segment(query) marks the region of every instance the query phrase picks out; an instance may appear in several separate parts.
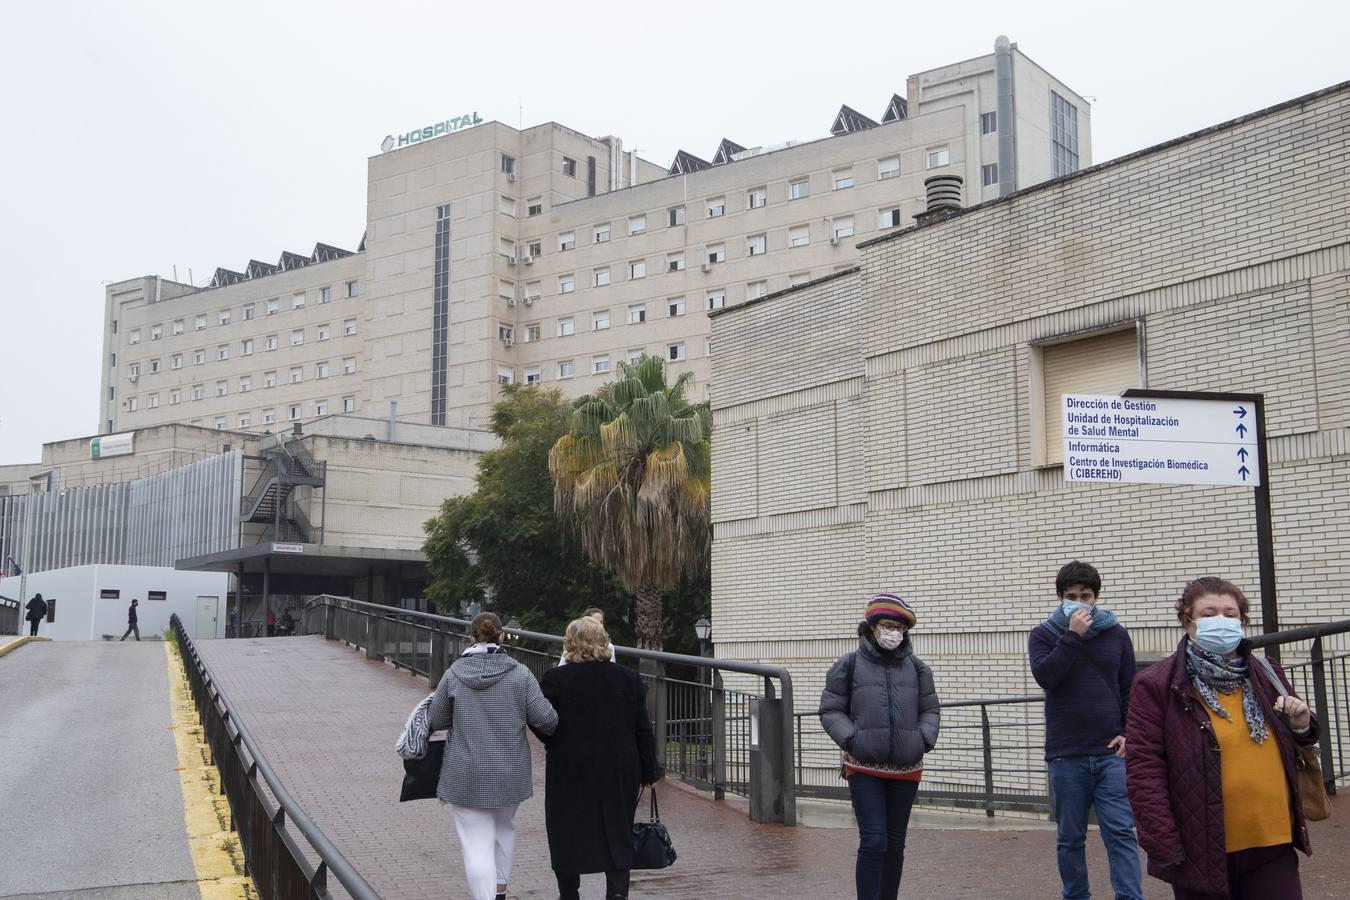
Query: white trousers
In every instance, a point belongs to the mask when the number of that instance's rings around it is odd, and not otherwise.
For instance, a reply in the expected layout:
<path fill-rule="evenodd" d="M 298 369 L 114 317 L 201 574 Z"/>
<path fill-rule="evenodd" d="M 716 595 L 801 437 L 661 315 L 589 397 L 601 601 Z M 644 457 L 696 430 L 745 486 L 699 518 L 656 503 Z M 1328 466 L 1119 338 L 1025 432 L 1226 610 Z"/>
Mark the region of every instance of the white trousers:
<path fill-rule="evenodd" d="M 453 807 L 456 828 L 462 851 L 467 882 L 471 900 L 495 900 L 497 884 L 507 884 L 511 873 L 515 839 L 514 817 L 517 809 L 517 804 L 505 808 L 481 809 Z"/>

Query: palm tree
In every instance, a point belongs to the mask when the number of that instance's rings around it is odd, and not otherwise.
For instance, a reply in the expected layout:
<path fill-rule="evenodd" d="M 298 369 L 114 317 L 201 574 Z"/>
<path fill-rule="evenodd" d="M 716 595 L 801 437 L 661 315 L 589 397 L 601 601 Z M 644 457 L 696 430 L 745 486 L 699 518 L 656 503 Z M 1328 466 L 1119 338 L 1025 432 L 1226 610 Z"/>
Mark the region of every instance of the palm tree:
<path fill-rule="evenodd" d="M 681 576 L 707 561 L 710 535 L 710 449 L 711 417 L 708 403 L 691 403 L 684 395 L 691 376 L 683 373 L 672 386 L 667 384 L 664 360 L 645 355 L 637 363 L 621 365 L 618 379 L 573 402 L 570 430 L 553 445 L 549 457 L 556 513 L 574 526 L 584 552 L 594 563 L 609 568 L 637 599 L 636 631 L 640 648 L 660 649 L 663 642 L 662 594 L 678 585 Z"/>

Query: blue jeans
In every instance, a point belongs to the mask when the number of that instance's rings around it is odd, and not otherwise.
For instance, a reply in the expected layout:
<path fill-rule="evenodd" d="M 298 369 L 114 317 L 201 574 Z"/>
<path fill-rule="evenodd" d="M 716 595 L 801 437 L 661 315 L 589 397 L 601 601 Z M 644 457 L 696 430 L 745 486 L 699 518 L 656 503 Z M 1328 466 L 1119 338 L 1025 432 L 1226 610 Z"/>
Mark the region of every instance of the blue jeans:
<path fill-rule="evenodd" d="M 855 873 L 857 900 L 897 900 L 904 862 L 904 850 L 909 818 L 918 787 L 918 782 L 885 779 L 863 774 L 853 774 L 847 780 L 859 831 L 859 843 Z"/>
<path fill-rule="evenodd" d="M 1127 795 L 1125 761 L 1112 753 L 1092 756 L 1064 757 L 1049 760 L 1049 771 L 1057 829 L 1057 858 L 1064 900 L 1087 900 L 1090 896 L 1085 847 L 1089 810 L 1095 806 L 1102 839 L 1108 854 L 1111 884 L 1117 900 L 1142 900 L 1141 869 L 1133 818 Z"/>

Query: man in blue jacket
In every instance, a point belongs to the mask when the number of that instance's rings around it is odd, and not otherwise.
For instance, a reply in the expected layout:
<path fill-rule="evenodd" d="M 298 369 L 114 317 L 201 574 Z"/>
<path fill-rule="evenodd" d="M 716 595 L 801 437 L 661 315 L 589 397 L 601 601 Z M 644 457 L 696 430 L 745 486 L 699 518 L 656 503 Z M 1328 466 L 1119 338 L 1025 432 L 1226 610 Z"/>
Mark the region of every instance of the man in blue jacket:
<path fill-rule="evenodd" d="M 1057 824 L 1057 858 L 1064 900 L 1087 900 L 1090 896 L 1085 849 L 1089 811 L 1095 808 L 1109 862 L 1111 883 L 1117 900 L 1142 900 L 1141 867 L 1125 779 L 1125 722 L 1131 684 L 1136 670 L 1134 651 L 1128 633 L 1111 612 L 1097 607 L 1102 581 L 1095 567 L 1075 559 L 1062 567 L 1055 578 L 1059 603 L 1049 619 L 1032 629 L 1027 640 L 1032 674 L 1045 693 L 1045 744 L 1054 814 Z"/>

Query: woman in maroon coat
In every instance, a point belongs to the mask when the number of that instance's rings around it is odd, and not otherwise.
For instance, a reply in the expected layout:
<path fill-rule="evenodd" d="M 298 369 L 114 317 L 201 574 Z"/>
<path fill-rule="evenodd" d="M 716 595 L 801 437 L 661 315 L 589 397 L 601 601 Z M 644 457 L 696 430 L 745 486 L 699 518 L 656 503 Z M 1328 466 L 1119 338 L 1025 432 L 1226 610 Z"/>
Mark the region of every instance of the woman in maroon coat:
<path fill-rule="evenodd" d="M 1175 897 L 1193 900 L 1302 900 L 1296 849 L 1311 854 L 1296 776 L 1296 745 L 1316 743 L 1320 727 L 1305 703 L 1293 696 L 1281 697 L 1242 634 L 1248 619 L 1248 601 L 1236 584 L 1206 576 L 1187 585 L 1175 608 L 1186 633 L 1174 654 L 1142 672 L 1134 682 L 1127 722 L 1127 784 L 1140 844 L 1148 852 L 1149 874 L 1172 884 Z M 1284 681 L 1283 671 L 1272 661 L 1276 675 Z"/>

